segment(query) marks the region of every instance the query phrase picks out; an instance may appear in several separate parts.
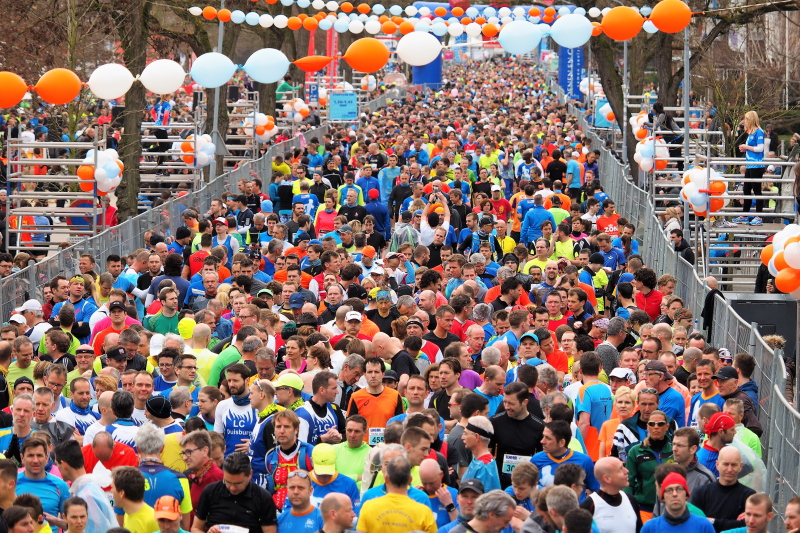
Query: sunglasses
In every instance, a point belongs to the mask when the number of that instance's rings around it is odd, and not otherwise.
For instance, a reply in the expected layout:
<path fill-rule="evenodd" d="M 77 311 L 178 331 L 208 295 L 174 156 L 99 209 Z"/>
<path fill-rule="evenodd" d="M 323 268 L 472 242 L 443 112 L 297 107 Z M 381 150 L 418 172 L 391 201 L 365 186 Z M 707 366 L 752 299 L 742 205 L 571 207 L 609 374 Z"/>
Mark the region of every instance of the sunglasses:
<path fill-rule="evenodd" d="M 658 392 L 657 389 L 653 388 L 644 388 L 640 390 L 640 395 L 641 393 L 650 394 L 656 394 L 657 396 Z"/>
<path fill-rule="evenodd" d="M 667 421 L 648 421 L 648 424 L 647 422 L 648 427 L 663 427 L 667 425 Z"/>
<path fill-rule="evenodd" d="M 291 472 L 287 475 L 287 479 L 290 479 L 294 477 L 298 477 L 302 479 L 305 479 L 309 477 L 309 473 L 305 471 L 301 470 L 296 470 Z"/>

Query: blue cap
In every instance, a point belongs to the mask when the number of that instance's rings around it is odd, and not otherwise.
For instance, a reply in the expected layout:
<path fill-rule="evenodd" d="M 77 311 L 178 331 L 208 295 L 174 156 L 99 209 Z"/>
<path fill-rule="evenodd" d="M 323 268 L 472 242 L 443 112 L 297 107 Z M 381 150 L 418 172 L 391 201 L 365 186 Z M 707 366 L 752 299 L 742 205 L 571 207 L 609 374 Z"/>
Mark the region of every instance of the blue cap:
<path fill-rule="evenodd" d="M 538 345 L 539 341 L 539 340 L 537 336 L 532 332 L 526 332 L 520 337 L 519 342 L 521 343 L 523 339 L 528 338 L 532 338 Z"/>
<path fill-rule="evenodd" d="M 632 282 L 634 279 L 634 275 L 630 273 L 625 273 L 620 276 L 618 283 L 628 282 Z"/>
<path fill-rule="evenodd" d="M 422 215 L 423 212 L 424 211 L 419 209 L 414 212 L 415 217 L 417 215 Z"/>
<path fill-rule="evenodd" d="M 295 309 L 303 308 L 302 307 L 306 302 L 305 297 L 300 293 L 295 293 L 290 296 L 289 305 L 290 303 L 290 308 Z"/>
<path fill-rule="evenodd" d="M 313 239 L 309 241 L 309 245 L 315 245 L 313 244 L 321 245 L 323 244 L 322 241 L 321 241 L 317 239 Z"/>

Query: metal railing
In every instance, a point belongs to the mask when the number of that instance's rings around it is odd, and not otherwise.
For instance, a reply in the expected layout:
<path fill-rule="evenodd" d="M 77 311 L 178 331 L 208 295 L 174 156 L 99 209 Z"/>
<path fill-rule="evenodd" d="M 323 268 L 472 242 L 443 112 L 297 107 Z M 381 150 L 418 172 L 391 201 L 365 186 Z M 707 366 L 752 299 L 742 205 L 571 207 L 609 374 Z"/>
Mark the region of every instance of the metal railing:
<path fill-rule="evenodd" d="M 698 327 L 704 329 L 711 346 L 728 348 L 732 354 L 747 352 L 756 359 L 756 370 L 751 378 L 759 387 L 758 417 L 765 431 L 761 437 L 763 460 L 767 469 L 767 480 L 761 480 L 760 487 L 773 499 L 776 516 L 774 525 L 782 524 L 787 501 L 800 493 L 800 414 L 784 397 L 787 374 L 782 350 L 774 350 L 765 343 L 758 330 L 758 324 L 745 322 L 721 295 L 714 295 L 714 312 L 710 323 L 698 323 L 705 304 L 706 296 L 710 291 L 693 266 L 678 256 L 672 247 L 659 221 L 652 196 L 632 182 L 629 166 L 616 158 L 613 152 L 605 148 L 599 136 L 587 123 L 584 116 L 577 107 L 570 105 L 570 113 L 576 116 L 581 127 L 601 153 L 599 165 L 602 182 L 606 193 L 616 201 L 617 211 L 638 228 L 635 237 L 643 243 L 639 250 L 645 264 L 658 274 L 671 273 L 678 281 L 674 292 L 684 300 L 684 305 L 692 312 Z M 563 92 L 557 89 L 563 102 Z"/>
<path fill-rule="evenodd" d="M 15 308 L 20 306 L 29 298 L 43 299 L 42 289 L 56 276 L 61 275 L 68 277 L 77 272 L 80 255 L 84 253 L 92 254 L 98 262 L 98 269 L 102 268 L 108 255 L 115 254 L 123 257 L 137 249 L 145 247 L 144 233 L 157 228 L 167 236 L 174 234 L 178 227 L 182 225 L 181 215 L 186 208 L 195 209 L 201 216 L 209 209 L 211 200 L 222 196 L 224 191 L 235 191 L 239 178 L 248 178 L 251 171 L 255 171 L 266 186 L 271 180 L 272 174 L 271 162 L 275 155 L 282 155 L 286 150 L 301 147 L 299 135 L 287 141 L 271 146 L 264 156 L 256 160 L 247 162 L 230 171 L 223 173 L 197 189 L 138 215 L 102 232 L 56 252 L 38 263 L 30 262 L 28 266 L 0 280 L 0 316 L 7 318 Z M 315 136 L 320 137 L 329 131 L 327 125 L 302 133 L 306 142 Z"/>
<path fill-rule="evenodd" d="M 404 97 L 406 93 L 405 88 L 393 88 L 395 89 L 390 89 L 380 96 L 372 100 L 365 103 L 362 108 L 363 112 L 368 113 L 374 113 L 379 109 L 387 106 L 390 100 L 396 100 Z"/>

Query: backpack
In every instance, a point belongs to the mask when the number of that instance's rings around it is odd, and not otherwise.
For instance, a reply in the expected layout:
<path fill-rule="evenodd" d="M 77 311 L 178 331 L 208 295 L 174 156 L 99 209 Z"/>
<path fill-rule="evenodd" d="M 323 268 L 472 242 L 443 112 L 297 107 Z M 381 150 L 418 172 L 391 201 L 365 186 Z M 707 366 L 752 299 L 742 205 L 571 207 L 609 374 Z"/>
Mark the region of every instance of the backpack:
<path fill-rule="evenodd" d="M 478 232 L 473 232 L 472 235 L 471 249 L 471 253 L 478 253 L 480 246 L 481 242 L 479 237 Z M 496 256 L 496 252 L 495 247 L 494 240 L 490 234 L 488 241 L 491 246 L 492 257 Z"/>
<path fill-rule="evenodd" d="M 392 235 L 390 242 L 389 251 L 394 252 L 398 251 L 400 245 L 406 243 L 406 242 L 411 243 L 414 248 L 419 244 L 416 232 L 412 226 L 408 225 L 404 227 L 398 228 L 396 227 Z"/>

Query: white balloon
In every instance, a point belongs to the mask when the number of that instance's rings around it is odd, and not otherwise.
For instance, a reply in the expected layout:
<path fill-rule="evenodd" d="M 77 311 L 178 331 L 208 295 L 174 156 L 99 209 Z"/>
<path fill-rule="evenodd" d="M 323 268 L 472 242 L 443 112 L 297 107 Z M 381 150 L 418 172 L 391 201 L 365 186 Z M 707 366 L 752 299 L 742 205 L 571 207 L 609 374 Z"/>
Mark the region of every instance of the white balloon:
<path fill-rule="evenodd" d="M 181 66 L 174 61 L 163 59 L 159 59 L 146 66 L 139 79 L 148 91 L 158 94 L 170 94 L 176 91 L 183 85 L 186 74 Z"/>
<path fill-rule="evenodd" d="M 495 24 L 495 25 L 499 23 L 499 19 L 496 16 L 492 17 L 491 17 L 486 21 L 491 24 Z"/>
<path fill-rule="evenodd" d="M 106 155 L 111 161 L 115 161 L 119 160 L 119 155 L 116 149 L 108 149 L 104 151 Z"/>
<path fill-rule="evenodd" d="M 601 15 L 601 11 L 598 7 L 593 7 L 588 10 L 589 17 L 596 18 Z"/>
<path fill-rule="evenodd" d="M 430 15 L 431 11 L 429 7 L 424 6 L 418 9 L 418 14 L 423 17 Z"/>
<path fill-rule="evenodd" d="M 98 166 L 95 170 L 94 177 L 98 184 L 98 188 L 100 187 L 100 183 L 108 180 L 107 174 L 104 168 Z"/>
<path fill-rule="evenodd" d="M 202 14 L 202 8 L 194 6 L 188 9 L 189 12 L 194 16 L 198 16 Z"/>
<path fill-rule="evenodd" d="M 643 159 L 639 164 L 639 168 L 644 171 L 648 171 L 652 169 L 654 165 L 654 160 L 651 158 L 646 158 L 648 159 Z"/>
<path fill-rule="evenodd" d="M 396 51 L 398 57 L 406 63 L 413 66 L 423 66 L 429 64 L 437 58 L 441 51 L 442 45 L 438 38 L 428 33 L 418 32 L 412 32 L 402 37 L 398 43 Z"/>
<path fill-rule="evenodd" d="M 413 16 L 417 15 L 418 11 L 416 7 L 412 5 L 405 7 L 405 14 L 410 17 L 415 17 Z"/>
<path fill-rule="evenodd" d="M 266 114 L 262 113 L 257 113 L 255 119 L 255 124 L 258 126 L 264 126 L 268 123 L 268 118 Z"/>
<path fill-rule="evenodd" d="M 370 18 L 365 14 L 359 14 L 357 17 L 357 19 L 361 21 L 362 23 L 367 21 Z"/>
<path fill-rule="evenodd" d="M 338 10 L 339 8 L 339 3 L 334 0 L 329 0 L 325 5 L 326 9 L 329 11 L 333 12 Z"/>
<path fill-rule="evenodd" d="M 459 22 L 458 24 L 454 24 L 447 27 L 448 34 L 454 37 L 458 37 L 464 33 L 464 27 Z"/>
<path fill-rule="evenodd" d="M 512 17 L 508 16 L 501 18 L 501 23 L 505 25 L 513 21 Z"/>
<path fill-rule="evenodd" d="M 354 20 L 349 23 L 348 29 L 351 33 L 356 34 L 360 34 L 364 29 L 364 23 L 359 20 Z"/>
<path fill-rule="evenodd" d="M 274 17 L 273 23 L 276 28 L 282 29 L 287 27 L 288 23 L 288 18 L 284 15 L 278 15 Z"/>
<path fill-rule="evenodd" d="M 293 119 L 295 123 L 299 123 L 302 122 L 303 118 L 301 114 L 298 112 L 293 114 Z"/>
<path fill-rule="evenodd" d="M 314 0 L 311 4 L 311 5 L 314 9 L 319 11 L 325 8 L 325 4 L 324 0 Z"/>
<path fill-rule="evenodd" d="M 792 243 L 785 247 L 784 252 L 784 258 L 787 264 L 792 268 L 796 269 L 800 269 L 800 243 Z"/>
<path fill-rule="evenodd" d="M 526 11 L 523 7 L 519 6 L 518 6 L 514 8 L 512 12 L 515 17 L 520 18 L 524 17 L 525 16 L 527 12 Z"/>
<path fill-rule="evenodd" d="M 601 10 L 601 13 L 604 17 L 611 9 L 610 7 L 606 7 Z"/>
<path fill-rule="evenodd" d="M 498 14 L 501 18 L 509 16 L 512 12 L 508 7 L 502 7 L 498 10 Z"/>
<path fill-rule="evenodd" d="M 364 28 L 366 32 L 372 35 L 378 34 L 381 30 L 381 23 L 377 20 L 369 20 L 364 24 Z"/>
<path fill-rule="evenodd" d="M 466 26 L 465 31 L 468 36 L 475 37 L 481 35 L 482 30 L 481 26 L 474 22 L 472 22 Z"/>
<path fill-rule="evenodd" d="M 98 67 L 91 75 L 88 81 L 88 85 L 92 93 L 99 98 L 107 100 L 113 100 L 126 94 L 136 79 L 127 68 L 118 64 L 111 63 Z"/>
<path fill-rule="evenodd" d="M 268 14 L 262 14 L 259 18 L 259 25 L 264 28 L 268 28 L 272 26 L 274 22 L 274 20 L 272 16 Z"/>
<path fill-rule="evenodd" d="M 195 166 L 199 168 L 210 164 L 211 159 L 209 155 L 203 152 L 198 152 L 195 156 Z"/>

